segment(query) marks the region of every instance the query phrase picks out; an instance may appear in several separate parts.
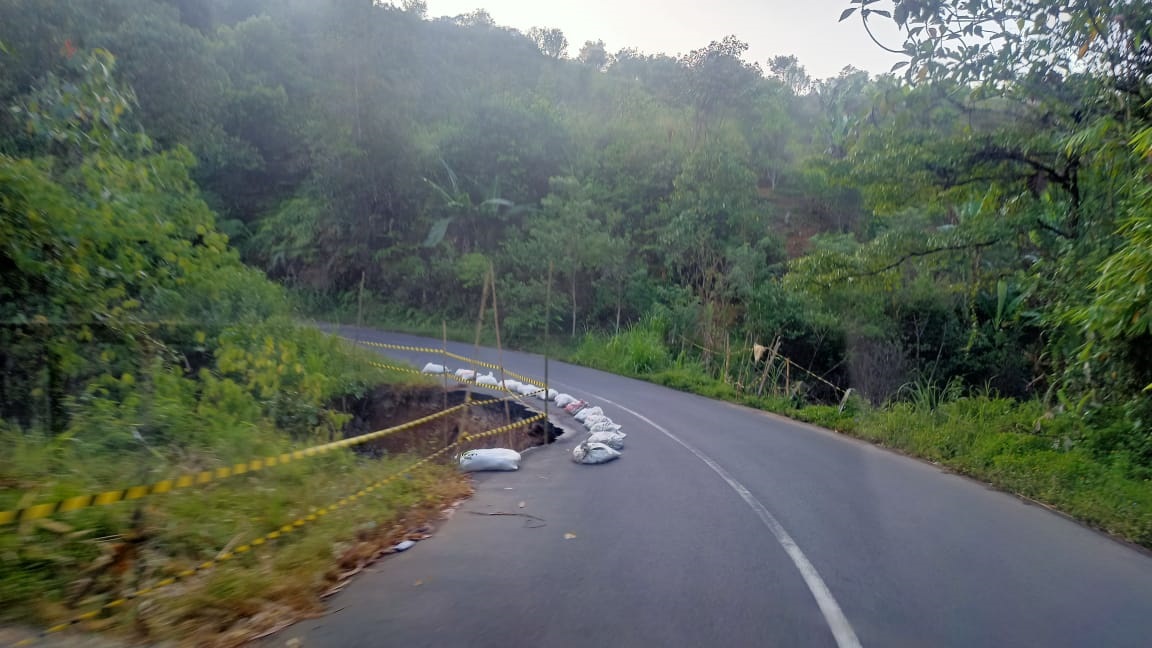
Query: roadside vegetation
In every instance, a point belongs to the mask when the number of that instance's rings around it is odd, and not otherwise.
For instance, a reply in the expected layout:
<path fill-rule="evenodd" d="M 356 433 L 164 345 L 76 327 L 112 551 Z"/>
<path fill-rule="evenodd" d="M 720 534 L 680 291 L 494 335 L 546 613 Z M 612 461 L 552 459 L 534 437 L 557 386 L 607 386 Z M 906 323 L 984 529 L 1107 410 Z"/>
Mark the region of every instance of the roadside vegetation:
<path fill-rule="evenodd" d="M 23 153 L 0 153 L 0 385 L 0 512 L 199 473 L 342 438 L 348 402 L 382 383 L 401 385 L 421 378 L 371 366 L 368 355 L 316 330 L 297 325 L 284 289 L 240 262 L 190 176 L 194 157 L 182 146 L 163 150 L 135 124 L 136 96 L 121 82 L 111 53 L 97 49 L 71 55 L 67 79 L 51 75 L 14 107 L 26 125 Z M 415 461 L 399 455 L 376 461 L 342 451 L 148 499 L 96 507 L 0 527 L 0 622 L 18 621 L 48 627 L 176 575 L 346 497 Z M 339 574 L 342 542 L 386 540 L 393 524 L 415 509 L 457 499 L 468 487 L 452 469 L 433 465 L 317 521 L 277 547 L 275 543 L 114 610 L 105 610 L 84 625 L 148 639 L 234 640 L 316 608 L 319 595 Z"/>
<path fill-rule="evenodd" d="M 434 18 L 420 0 L 113 0 L 93 2 L 0 1 L 0 494 L 0 506 L 13 507 L 205 469 L 334 438 L 348 419 L 340 406 L 380 383 L 405 380 L 369 365 L 364 355 L 295 322 L 303 315 L 398 329 L 470 340 L 487 276 L 493 276 L 504 344 L 539 350 L 546 327 L 556 353 L 596 367 L 793 416 L 899 449 L 1042 501 L 1133 541 L 1152 547 L 1152 184 L 1152 59 L 1149 3 L 895 1 L 891 13 L 868 0 L 845 2 L 844 20 L 895 21 L 906 61 L 883 76 L 848 67 L 832 78 L 813 78 L 792 55 L 749 62 L 746 42 L 723 34 L 682 55 L 651 54 L 594 41 L 570 45 L 559 28 L 502 28 L 485 10 Z M 275 522 L 258 510 L 294 512 L 392 465 L 337 456 L 166 498 L 174 508 L 120 505 L 77 512 L 61 520 L 0 528 L 0 619 L 58 620 L 93 565 L 114 565 L 144 516 L 148 575 L 210 556 Z M 210 592 L 234 604 L 213 623 L 224 629 L 276 584 L 258 591 L 225 568 Z M 454 485 L 447 472 L 433 472 L 383 494 L 382 517 Z M 306 574 L 320 574 L 322 547 L 348 529 L 325 521 L 300 545 Z M 271 484 L 291 488 L 336 472 L 331 483 L 289 500 Z M 109 623 L 149 615 L 144 602 Z"/>
<path fill-rule="evenodd" d="M 782 381 L 770 382 L 762 392 L 747 366 L 757 366 L 750 353 L 742 353 L 726 373 L 707 370 L 697 359 L 666 349 L 660 329 L 645 321 L 616 336 L 588 336 L 568 360 L 614 373 L 634 377 L 677 389 L 765 410 L 848 434 L 937 464 L 1048 505 L 1115 536 L 1152 548 L 1152 495 L 1147 468 L 1114 447 L 1128 428 L 1121 411 L 1097 412 L 1088 416 L 1057 415 L 1038 398 L 1024 400 L 1002 397 L 986 387 L 970 389 L 954 379 L 942 384 L 925 380 L 904 385 L 881 407 L 851 393 L 838 404 L 814 404 L 802 396 L 804 386 L 788 395 Z"/>

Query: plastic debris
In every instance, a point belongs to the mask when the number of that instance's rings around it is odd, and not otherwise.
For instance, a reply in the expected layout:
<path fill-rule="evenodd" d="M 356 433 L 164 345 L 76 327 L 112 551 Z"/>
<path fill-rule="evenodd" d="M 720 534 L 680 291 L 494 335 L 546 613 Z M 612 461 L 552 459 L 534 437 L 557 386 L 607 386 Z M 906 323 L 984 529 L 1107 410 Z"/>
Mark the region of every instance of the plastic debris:
<path fill-rule="evenodd" d="M 473 370 L 461 368 L 456 370 L 454 374 L 457 379 L 465 381 L 469 381 L 474 380 L 476 376 L 476 372 Z"/>
<path fill-rule="evenodd" d="M 446 367 L 442 365 L 429 362 L 425 365 L 421 371 L 426 374 L 442 374 L 447 373 Z"/>
<path fill-rule="evenodd" d="M 405 540 L 395 545 L 392 549 L 397 552 L 401 552 L 405 551 L 415 545 L 415 541 L 409 540 Z"/>
<path fill-rule="evenodd" d="M 604 443 L 585 441 L 574 448 L 572 452 L 573 461 L 582 464 L 590 465 L 606 463 L 619 458 L 622 454 Z"/>
<path fill-rule="evenodd" d="M 471 450 L 462 454 L 459 460 L 460 469 L 465 472 L 492 471 L 515 471 L 519 469 L 519 463 L 522 456 L 514 450 L 502 448 L 493 449 L 485 449 Z"/>
<path fill-rule="evenodd" d="M 623 450 L 625 434 L 621 432 L 603 431 L 596 431 L 591 434 L 587 440 L 587 443 L 596 443 L 606 445 L 614 450 Z"/>

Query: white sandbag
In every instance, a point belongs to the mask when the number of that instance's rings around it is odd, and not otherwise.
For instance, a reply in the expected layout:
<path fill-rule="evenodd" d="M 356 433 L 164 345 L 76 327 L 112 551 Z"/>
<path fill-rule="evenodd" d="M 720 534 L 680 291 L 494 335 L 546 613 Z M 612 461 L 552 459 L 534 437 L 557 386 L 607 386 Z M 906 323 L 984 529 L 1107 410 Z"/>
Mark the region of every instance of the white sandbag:
<path fill-rule="evenodd" d="M 538 389 L 533 395 L 539 400 L 548 400 L 550 401 L 555 399 L 558 392 L 553 389 L 548 389 L 546 393 L 542 389 Z"/>
<path fill-rule="evenodd" d="M 589 432 L 619 432 L 622 426 L 611 421 L 612 420 L 605 417 L 602 420 L 598 421 L 590 426 L 586 426 Z"/>
<path fill-rule="evenodd" d="M 593 442 L 586 441 L 578 445 L 573 449 L 572 456 L 574 462 L 588 465 L 605 463 L 616 459 L 622 456 L 620 452 L 603 443 Z"/>
<path fill-rule="evenodd" d="M 532 395 L 540 391 L 540 388 L 534 385 L 526 383 L 521 383 L 517 390 L 519 394 L 527 396 Z"/>
<path fill-rule="evenodd" d="M 495 378 L 491 372 L 486 375 L 481 375 L 477 376 L 475 381 L 477 385 L 481 385 L 495 387 L 499 387 L 499 381 Z"/>
<path fill-rule="evenodd" d="M 518 381 L 511 379 L 505 379 L 502 383 L 503 388 L 509 391 L 514 393 L 518 393 L 519 387 L 523 384 Z"/>
<path fill-rule="evenodd" d="M 465 381 L 469 381 L 474 380 L 476 376 L 476 372 L 473 370 L 461 368 L 456 370 L 454 374 L 457 379 Z"/>
<path fill-rule="evenodd" d="M 612 421 L 608 417 L 601 414 L 597 415 L 592 415 L 586 416 L 582 422 L 585 428 L 591 430 L 592 426 L 602 421 Z"/>
<path fill-rule="evenodd" d="M 495 449 L 481 449 L 467 451 L 461 455 L 459 461 L 460 469 L 465 472 L 488 471 L 518 471 L 521 455 L 512 449 L 497 448 Z"/>
<path fill-rule="evenodd" d="M 442 365 L 429 362 L 425 365 L 421 371 L 426 374 L 442 374 L 447 373 L 446 367 Z"/>
<path fill-rule="evenodd" d="M 558 393 L 553 399 L 557 405 L 562 408 L 566 407 L 571 403 L 576 401 L 576 398 L 566 393 Z"/>
<path fill-rule="evenodd" d="M 608 446 L 613 449 L 618 451 L 623 449 L 625 434 L 621 432 L 603 431 L 598 431 L 592 433 L 585 442 L 590 443 L 601 443 Z"/>
<path fill-rule="evenodd" d="M 574 417 L 577 421 L 582 422 L 590 415 L 603 415 L 603 410 L 599 407 L 587 407 L 575 413 Z"/>

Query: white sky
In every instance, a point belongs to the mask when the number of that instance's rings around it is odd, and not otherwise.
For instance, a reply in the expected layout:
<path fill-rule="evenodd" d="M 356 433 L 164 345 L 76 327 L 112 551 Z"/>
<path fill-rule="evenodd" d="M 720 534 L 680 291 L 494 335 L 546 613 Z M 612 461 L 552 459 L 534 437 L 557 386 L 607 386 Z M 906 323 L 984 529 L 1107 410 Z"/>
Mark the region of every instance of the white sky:
<path fill-rule="evenodd" d="M 534 26 L 562 28 L 569 42 L 569 55 L 575 55 L 586 40 L 603 39 L 610 54 L 629 46 L 648 53 L 661 52 L 676 56 L 732 34 L 751 45 L 746 58 L 766 68 L 766 59 L 779 54 L 795 54 L 815 79 L 834 76 L 847 64 L 875 73 L 887 72 L 900 56 L 884 52 L 869 39 L 857 15 L 839 24 L 839 14 L 851 4 L 846 0 L 427 0 L 429 17 L 452 16 L 484 7 L 498 24 L 524 30 Z M 870 22 L 882 43 L 899 50 L 903 42 L 891 21 L 878 17 Z"/>

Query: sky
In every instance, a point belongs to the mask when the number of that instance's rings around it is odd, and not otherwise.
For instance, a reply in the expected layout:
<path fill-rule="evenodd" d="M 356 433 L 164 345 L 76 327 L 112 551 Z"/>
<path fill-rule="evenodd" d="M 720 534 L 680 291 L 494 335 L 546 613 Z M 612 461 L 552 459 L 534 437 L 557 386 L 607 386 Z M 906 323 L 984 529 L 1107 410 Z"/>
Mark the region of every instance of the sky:
<path fill-rule="evenodd" d="M 611 53 L 630 46 L 647 53 L 683 54 L 731 34 L 750 44 L 746 59 L 767 68 L 765 61 L 776 55 L 796 55 L 814 78 L 833 77 L 848 64 L 875 74 L 887 72 L 901 57 L 885 52 L 869 39 L 857 16 L 838 24 L 839 14 L 851 4 L 846 0 L 427 0 L 429 17 L 452 16 L 484 7 L 498 24 L 524 30 L 534 26 L 561 28 L 569 41 L 569 56 L 574 56 L 586 40 L 603 40 Z M 898 50 L 903 41 L 890 21 L 878 18 L 869 23 L 883 44 Z"/>

